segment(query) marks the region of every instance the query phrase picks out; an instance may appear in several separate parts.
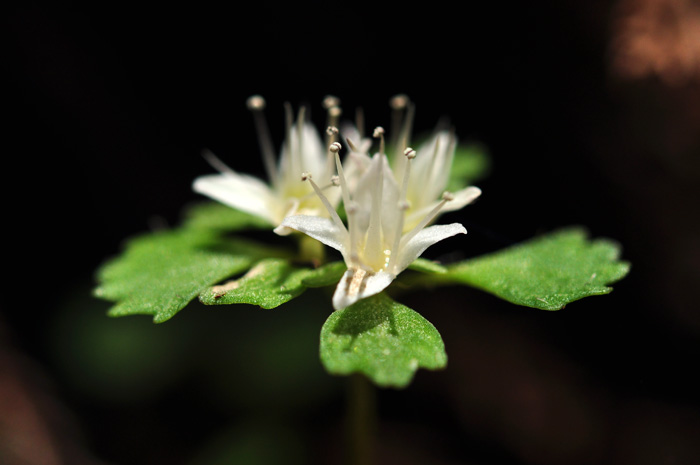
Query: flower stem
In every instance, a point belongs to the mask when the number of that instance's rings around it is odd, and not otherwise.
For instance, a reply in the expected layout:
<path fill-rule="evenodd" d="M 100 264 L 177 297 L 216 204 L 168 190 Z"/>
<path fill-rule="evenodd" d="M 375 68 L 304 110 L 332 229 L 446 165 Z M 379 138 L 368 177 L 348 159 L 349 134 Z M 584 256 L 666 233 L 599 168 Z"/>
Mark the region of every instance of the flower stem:
<path fill-rule="evenodd" d="M 308 262 L 318 266 L 324 263 L 325 259 L 325 246 L 320 242 L 306 235 L 299 235 L 299 258 L 304 262 Z"/>
<path fill-rule="evenodd" d="M 374 461 L 374 439 L 376 435 L 377 420 L 376 411 L 376 393 L 373 386 L 365 376 L 358 374 L 349 375 L 348 384 L 347 407 L 347 448 L 348 452 L 346 456 L 348 465 L 371 465 Z"/>

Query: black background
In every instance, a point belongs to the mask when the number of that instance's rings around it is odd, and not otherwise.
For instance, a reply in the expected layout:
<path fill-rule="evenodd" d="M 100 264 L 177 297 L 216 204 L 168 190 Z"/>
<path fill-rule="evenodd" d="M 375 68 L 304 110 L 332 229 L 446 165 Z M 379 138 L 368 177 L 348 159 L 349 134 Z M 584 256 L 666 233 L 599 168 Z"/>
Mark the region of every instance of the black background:
<path fill-rule="evenodd" d="M 323 124 L 320 102 L 327 93 L 339 96 L 347 115 L 362 106 L 369 126 L 388 125 L 392 95 L 406 92 L 417 105 L 416 130 L 429 131 L 441 116 L 448 116 L 461 140 L 484 142 L 493 158 L 491 176 L 481 181 L 482 199 L 449 218 L 464 223 L 469 232 L 456 255 L 465 257 L 492 251 L 559 227 L 576 224 L 621 243 L 632 270 L 611 295 L 582 300 L 555 314 L 514 307 L 473 290 L 447 289 L 436 306 L 434 295 L 411 295 L 406 302 L 440 329 L 451 361 L 446 372 L 420 372 L 407 391 L 379 391 L 378 455 L 388 463 L 568 464 L 587 463 L 689 463 L 699 455 L 700 411 L 696 374 L 700 352 L 700 313 L 694 300 L 700 265 L 700 228 L 697 211 L 700 174 L 700 126 L 698 80 L 671 87 L 654 76 L 627 80 L 610 72 L 614 2 L 481 2 L 380 5 L 360 3 L 248 4 L 238 7 L 73 2 L 58 8 L 30 2 L 9 11 L 3 25 L 9 48 L 4 65 L 7 126 L 4 180 L 7 279 L 0 323 L 5 392 L 6 445 L 30 430 L 36 458 L 9 464 L 49 463 L 39 452 L 63 457 L 63 463 L 204 463 L 202 448 L 223 431 L 234 431 L 218 450 L 255 462 L 272 448 L 298 453 L 284 456 L 283 463 L 342 463 L 343 380 L 325 376 L 316 357 L 316 335 L 328 312 L 308 296 L 311 312 L 256 315 L 256 308 L 213 312 L 195 304 L 166 324 L 155 327 L 145 318 L 112 320 L 102 317 L 108 306 L 90 297 L 94 271 L 107 257 L 117 254 L 124 239 L 158 225 L 176 224 L 183 205 L 201 199 L 189 189 L 195 176 L 212 171 L 198 154 L 206 146 L 236 169 L 263 173 L 246 97 L 259 92 L 268 99 L 267 115 L 276 142 L 282 141 L 283 102 L 310 105 L 313 121 Z M 293 328 L 301 318 L 305 373 L 274 374 L 252 355 L 263 345 L 284 351 L 278 332 L 295 344 Z M 236 388 L 232 399 L 217 400 L 197 367 L 216 357 Z M 130 346 L 137 355 L 119 357 Z"/>

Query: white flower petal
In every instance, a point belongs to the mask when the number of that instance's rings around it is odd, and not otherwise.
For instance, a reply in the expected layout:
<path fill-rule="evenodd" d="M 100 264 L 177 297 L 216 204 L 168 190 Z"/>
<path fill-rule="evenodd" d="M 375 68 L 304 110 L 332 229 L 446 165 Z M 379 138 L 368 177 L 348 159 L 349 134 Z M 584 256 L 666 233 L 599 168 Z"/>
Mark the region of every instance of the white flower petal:
<path fill-rule="evenodd" d="M 478 187 L 470 186 L 453 193 L 453 200 L 446 203 L 442 211 L 454 211 L 458 210 L 471 203 L 477 198 L 481 195 L 481 191 Z"/>
<path fill-rule="evenodd" d="M 234 208 L 263 218 L 274 224 L 277 220 L 270 208 L 275 205 L 274 195 L 268 186 L 257 178 L 230 171 L 224 174 L 208 175 L 196 178 L 193 183 L 193 190 Z"/>
<path fill-rule="evenodd" d="M 456 223 L 446 225 L 436 225 L 428 227 L 420 231 L 405 244 L 402 244 L 399 251 L 400 255 L 397 260 L 396 266 L 392 271 L 397 274 L 404 270 L 430 246 L 442 240 L 458 234 L 466 234 L 467 232 L 463 225 Z"/>
<path fill-rule="evenodd" d="M 367 272 L 361 269 L 348 269 L 344 274 L 337 286 L 333 296 L 333 306 L 337 311 L 345 308 L 364 298 L 377 294 L 385 289 L 395 279 L 395 275 L 382 271 L 375 273 Z"/>
<path fill-rule="evenodd" d="M 331 219 L 327 218 L 303 215 L 296 215 L 285 218 L 279 226 L 281 228 L 290 228 L 303 233 L 341 252 L 345 258 L 348 240 L 349 240 L 347 230 L 339 228 Z"/>
<path fill-rule="evenodd" d="M 469 204 L 481 195 L 481 191 L 478 187 L 470 186 L 459 191 L 453 194 L 454 198 L 450 201 L 445 203 L 441 210 L 441 213 L 458 210 Z M 423 206 L 419 209 L 412 209 L 406 217 L 404 224 L 404 231 L 408 231 L 420 223 L 426 215 L 436 207 L 442 201 L 436 200 Z"/>

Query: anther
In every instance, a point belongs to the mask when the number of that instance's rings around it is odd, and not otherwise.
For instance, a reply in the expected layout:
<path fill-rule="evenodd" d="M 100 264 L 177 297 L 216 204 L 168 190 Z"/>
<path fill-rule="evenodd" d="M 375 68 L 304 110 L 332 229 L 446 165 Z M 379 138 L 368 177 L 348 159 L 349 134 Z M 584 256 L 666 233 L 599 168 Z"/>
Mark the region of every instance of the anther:
<path fill-rule="evenodd" d="M 340 104 L 340 99 L 337 97 L 331 95 L 327 95 L 323 100 L 323 104 L 322 102 L 324 108 L 329 110 L 334 107 L 338 107 Z"/>
<path fill-rule="evenodd" d="M 311 180 L 312 176 L 310 173 L 304 172 L 303 172 L 301 176 L 301 180 L 304 181 Z"/>
<path fill-rule="evenodd" d="M 336 153 L 340 151 L 342 147 L 340 143 L 338 142 L 333 142 L 329 147 L 330 152 L 335 153 Z"/>
<path fill-rule="evenodd" d="M 331 178 L 331 184 L 334 186 L 340 186 L 340 179 L 338 175 L 333 175 Z"/>
<path fill-rule="evenodd" d="M 329 107 L 328 112 L 329 116 L 333 118 L 338 118 L 342 113 L 342 112 L 341 108 L 337 106 L 334 106 L 330 108 Z"/>
<path fill-rule="evenodd" d="M 330 136 L 338 134 L 339 132 L 338 128 L 334 126 L 328 126 L 328 128 L 326 130 L 326 134 Z"/>
<path fill-rule="evenodd" d="M 406 211 L 410 208 L 410 204 L 408 201 L 404 200 L 398 203 L 398 208 L 402 211 Z"/>
<path fill-rule="evenodd" d="M 414 159 L 416 156 L 417 155 L 415 150 L 410 147 L 407 147 L 404 151 L 404 155 L 409 159 Z"/>
<path fill-rule="evenodd" d="M 395 110 L 401 110 L 407 107 L 410 100 L 408 96 L 404 94 L 398 94 L 390 99 L 390 107 Z"/>
<path fill-rule="evenodd" d="M 447 191 L 444 191 L 442 195 L 442 199 L 445 201 L 450 201 L 454 200 L 454 195 L 451 193 Z"/>
<path fill-rule="evenodd" d="M 262 96 L 258 95 L 253 95 L 247 99 L 246 104 L 248 109 L 253 110 L 260 110 L 264 109 L 266 104 L 265 100 Z"/>

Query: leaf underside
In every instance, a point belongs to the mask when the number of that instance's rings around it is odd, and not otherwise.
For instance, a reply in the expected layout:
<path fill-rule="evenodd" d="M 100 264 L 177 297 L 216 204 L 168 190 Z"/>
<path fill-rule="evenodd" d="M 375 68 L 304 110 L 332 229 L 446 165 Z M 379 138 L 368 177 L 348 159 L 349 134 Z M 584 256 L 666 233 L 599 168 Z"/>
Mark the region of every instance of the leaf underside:
<path fill-rule="evenodd" d="M 619 260 L 620 246 L 615 242 L 605 239 L 588 240 L 586 231 L 581 228 L 568 228 L 539 237 L 495 253 L 462 262 L 448 267 L 448 272 L 439 276 L 445 281 L 471 285 L 515 304 L 546 310 L 559 310 L 569 303 L 588 296 L 607 294 L 613 290 L 609 285 L 623 278 L 629 272 L 630 264 Z"/>
<path fill-rule="evenodd" d="M 415 311 L 394 301 L 383 293 L 360 301 L 350 307 L 332 313 L 323 326 L 321 333 L 320 355 L 322 363 L 329 373 L 339 375 L 348 375 L 352 373 L 363 373 L 379 386 L 401 388 L 409 384 L 418 368 L 435 369 L 445 368 L 447 361 L 444 344 L 440 335 L 433 325 Z"/>

